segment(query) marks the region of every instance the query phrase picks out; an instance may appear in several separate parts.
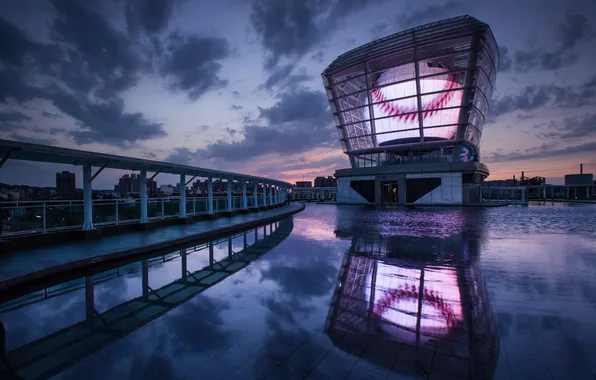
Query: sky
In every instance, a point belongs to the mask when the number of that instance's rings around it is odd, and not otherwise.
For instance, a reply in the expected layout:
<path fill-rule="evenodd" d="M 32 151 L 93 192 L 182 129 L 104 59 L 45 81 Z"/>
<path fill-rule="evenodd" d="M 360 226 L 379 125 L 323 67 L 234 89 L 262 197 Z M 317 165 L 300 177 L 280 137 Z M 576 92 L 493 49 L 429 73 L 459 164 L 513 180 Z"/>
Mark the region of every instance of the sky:
<path fill-rule="evenodd" d="M 500 48 L 500 71 L 481 142 L 481 159 L 491 170 L 490 180 L 521 175 L 547 177 L 548 183 L 561 183 L 564 174 L 577 173 L 582 162 L 585 172 L 596 173 L 596 2 L 592 0 L 414 0 L 106 0 L 93 2 L 81 0 L 3 0 L 0 4 L 0 138 L 226 170 L 294 182 L 333 175 L 334 170 L 349 167 L 347 156 L 342 152 L 319 74 L 340 54 L 375 39 L 433 21 L 468 14 L 490 25 Z M 54 187 L 56 170 L 70 170 L 77 173 L 77 185 L 81 187 L 81 167 L 9 161 L 0 169 L 0 182 Z M 94 188 L 111 189 L 123 171 L 105 170 L 94 181 Z M 176 183 L 175 177 L 159 174 L 157 184 Z"/>

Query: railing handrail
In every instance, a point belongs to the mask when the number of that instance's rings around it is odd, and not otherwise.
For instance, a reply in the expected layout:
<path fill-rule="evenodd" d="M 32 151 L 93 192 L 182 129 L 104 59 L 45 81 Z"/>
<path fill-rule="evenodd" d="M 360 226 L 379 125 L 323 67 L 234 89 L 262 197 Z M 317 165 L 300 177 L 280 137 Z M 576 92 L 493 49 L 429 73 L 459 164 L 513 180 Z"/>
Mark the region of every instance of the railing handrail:
<path fill-rule="evenodd" d="M 69 200 L 53 199 L 48 200 L 22 200 L 0 201 L 0 205 L 25 204 L 39 204 L 46 203 L 46 205 L 50 203 L 65 203 L 63 204 L 77 203 L 84 204 L 82 199 Z M 101 203 L 132 202 L 130 201 L 140 202 L 140 198 L 116 198 L 112 199 L 93 199 L 91 203 Z M 159 201 L 163 200 L 170 201 L 179 201 L 180 197 L 176 196 L 174 197 L 148 197 L 148 201 Z M 186 196 L 187 201 L 195 199 L 207 200 L 209 196 L 194 196 L 190 197 Z M 213 196 L 212 199 L 227 199 L 227 196 Z M 232 195 L 233 199 L 243 198 L 243 195 Z M 249 198 L 248 194 L 246 198 Z"/>

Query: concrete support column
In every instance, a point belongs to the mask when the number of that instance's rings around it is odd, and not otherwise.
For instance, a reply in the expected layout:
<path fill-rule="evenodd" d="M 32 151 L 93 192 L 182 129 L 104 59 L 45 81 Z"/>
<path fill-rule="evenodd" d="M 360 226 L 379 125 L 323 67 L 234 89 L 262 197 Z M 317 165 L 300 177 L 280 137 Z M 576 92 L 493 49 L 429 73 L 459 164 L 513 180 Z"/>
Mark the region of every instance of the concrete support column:
<path fill-rule="evenodd" d="M 400 175 L 398 179 L 398 203 L 403 206 L 406 202 L 406 186 L 407 180 L 406 175 Z"/>
<path fill-rule="evenodd" d="M 233 210 L 232 199 L 232 182 L 234 181 L 228 178 L 227 181 L 227 210 L 231 212 Z"/>
<path fill-rule="evenodd" d="M 147 174 L 146 170 L 141 170 L 140 175 L 140 203 L 141 223 L 148 223 L 148 214 L 147 205 L 148 201 L 147 190 Z"/>
<path fill-rule="evenodd" d="M 83 198 L 84 202 L 83 215 L 84 218 L 83 223 L 83 230 L 89 231 L 94 229 L 93 220 L 92 195 L 92 171 L 91 165 L 83 165 Z"/>
<path fill-rule="evenodd" d="M 179 215 L 182 219 L 186 217 L 186 187 L 185 174 L 180 174 L 180 183 L 179 188 L 180 188 L 179 209 Z"/>
<path fill-rule="evenodd" d="M 267 206 L 267 189 L 268 185 L 267 184 L 263 184 L 263 206 Z"/>
<path fill-rule="evenodd" d="M 207 187 L 208 198 L 207 203 L 208 201 L 207 208 L 208 214 L 213 214 L 213 181 L 212 176 L 208 176 Z"/>
<path fill-rule="evenodd" d="M 254 207 L 258 207 L 259 206 L 258 201 L 258 183 L 256 182 L 255 181 L 253 191 Z"/>
<path fill-rule="evenodd" d="M 247 209 L 248 208 L 247 203 L 247 184 L 245 179 L 242 179 L 242 207 L 243 209 Z"/>

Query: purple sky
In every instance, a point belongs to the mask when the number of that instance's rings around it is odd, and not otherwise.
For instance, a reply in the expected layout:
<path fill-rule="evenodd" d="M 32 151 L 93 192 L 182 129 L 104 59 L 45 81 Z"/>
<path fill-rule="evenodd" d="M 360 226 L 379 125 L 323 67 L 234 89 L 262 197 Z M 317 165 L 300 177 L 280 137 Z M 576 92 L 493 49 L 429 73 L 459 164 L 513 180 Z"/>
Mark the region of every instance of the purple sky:
<path fill-rule="evenodd" d="M 527 176 L 541 175 L 558 184 L 565 173 L 577 173 L 582 162 L 585 172 L 596 173 L 596 3 L 592 0 L 453 0 L 415 1 L 375 0 L 215 0 L 108 0 L 95 2 L 79 0 L 3 0 L 0 4 L 0 138 L 160 160 L 270 177 L 290 181 L 332 175 L 334 170 L 350 165 L 341 151 L 319 74 L 338 54 L 382 36 L 444 18 L 468 14 L 489 24 L 501 48 L 501 67 L 481 146 L 481 159 L 491 170 L 490 180 L 508 178 L 524 169 Z M 54 186 L 55 170 L 81 171 L 76 167 L 8 161 L 0 171 L 0 182 Z M 94 188 L 112 188 L 122 171 L 106 170 L 94 181 Z M 158 175 L 158 183 L 176 183 L 174 176 Z"/>

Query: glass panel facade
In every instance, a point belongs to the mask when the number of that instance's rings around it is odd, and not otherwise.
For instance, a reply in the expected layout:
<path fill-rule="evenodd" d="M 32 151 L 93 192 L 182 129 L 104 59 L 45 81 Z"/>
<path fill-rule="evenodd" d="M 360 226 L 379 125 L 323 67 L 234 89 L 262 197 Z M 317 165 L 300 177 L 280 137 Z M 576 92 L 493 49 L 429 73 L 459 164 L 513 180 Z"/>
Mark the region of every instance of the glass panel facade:
<path fill-rule="evenodd" d="M 435 157 L 440 153 L 452 154 L 458 136 L 464 139 L 467 153 L 461 157 L 464 162 L 478 156 L 478 148 L 489 105 L 497 70 L 498 54 L 496 43 L 487 25 L 469 16 L 465 16 L 414 29 L 370 43 L 347 53 L 335 60 L 323 74 L 335 121 L 338 127 L 342 148 L 347 154 L 359 155 L 352 162 L 354 166 L 381 165 L 387 162 L 394 162 L 394 155 L 403 156 L 398 150 L 402 144 L 433 145 L 433 149 L 426 149 L 422 156 Z M 387 147 L 387 154 L 381 151 L 382 158 L 365 157 L 356 151 Z M 471 103 L 464 103 L 464 99 L 469 99 Z M 475 61 L 474 67 L 468 66 Z"/>

